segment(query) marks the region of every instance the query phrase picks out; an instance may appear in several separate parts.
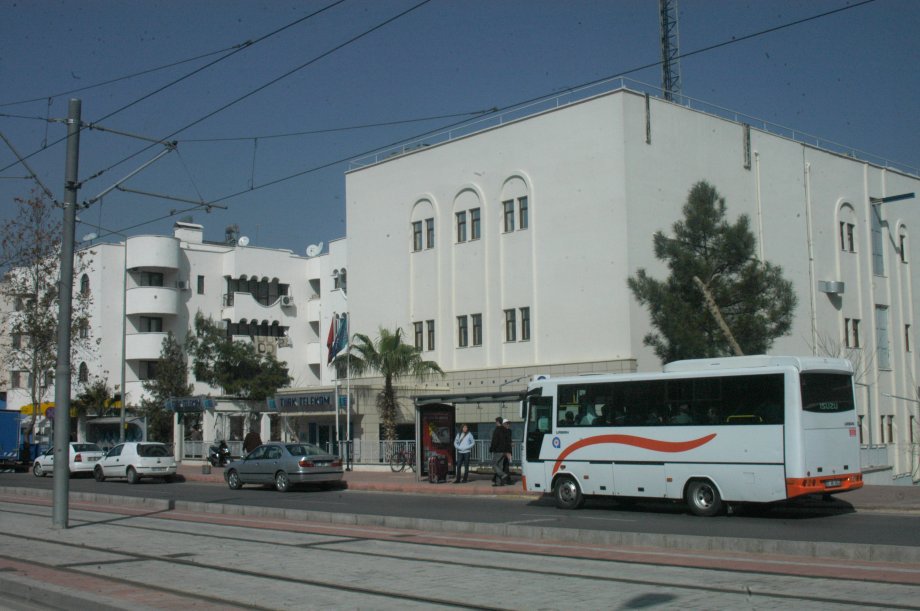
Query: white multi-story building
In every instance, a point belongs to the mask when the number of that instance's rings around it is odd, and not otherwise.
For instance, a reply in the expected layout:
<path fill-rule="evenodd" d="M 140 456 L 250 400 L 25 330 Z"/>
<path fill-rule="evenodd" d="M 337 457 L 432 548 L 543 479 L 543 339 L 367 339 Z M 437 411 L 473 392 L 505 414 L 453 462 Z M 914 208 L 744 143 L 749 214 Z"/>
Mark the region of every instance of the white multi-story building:
<path fill-rule="evenodd" d="M 344 281 L 346 273 L 344 239 L 330 243 L 327 253 L 320 253 L 321 246 L 311 248 L 309 256 L 300 256 L 286 250 L 259 247 L 230 235 L 225 243 L 204 241 L 202 226 L 189 222 L 176 222 L 173 236 L 144 235 L 129 237 L 121 243 L 99 243 L 84 248 L 85 271 L 75 281 L 75 288 L 91 296 L 90 324 L 79 332 L 89 338 L 92 348 L 75 356 L 73 365 L 77 374 L 73 392 L 77 395 L 82 385 L 101 378 L 119 395 L 124 387 L 127 407 L 138 406 L 145 394 L 143 382 L 153 376 L 166 334 L 171 333 L 182 344 L 198 312 L 226 326 L 228 336 L 237 341 L 253 342 L 259 352 L 269 352 L 286 363 L 294 388 L 334 389 L 333 369 L 327 367 L 325 333 L 335 315 L 345 311 Z M 218 409 L 177 419 L 179 440 L 189 432 L 182 426 L 190 420 L 203 427 L 204 441 L 233 437 L 239 438 L 252 427 L 262 431 L 263 437 L 279 432 L 281 425 L 270 406 L 256 406 L 230 400 L 218 400 Z M 31 403 L 26 383 L 13 384 L 7 393 L 7 409 L 18 409 Z M 189 378 L 194 394 L 220 398 L 221 390 L 195 380 L 190 364 Z M 261 421 L 246 422 L 244 415 L 254 411 L 265 414 Z M 331 416 L 315 415 L 314 419 L 329 420 Z M 45 394 L 53 401 L 53 386 Z"/>
<path fill-rule="evenodd" d="M 774 354 L 811 354 L 837 348 L 859 360 L 858 411 L 863 444 L 885 446 L 895 475 L 916 470 L 918 388 L 915 329 L 920 310 L 913 296 L 920 257 L 909 232 L 920 225 L 920 200 L 893 197 L 920 191 L 919 177 L 733 120 L 623 88 L 499 123 L 470 134 L 373 159 L 346 175 L 348 245 L 351 275 L 350 304 L 352 330 L 373 335 L 378 327 L 398 327 L 449 374 L 435 383 L 405 390 L 404 395 L 443 393 L 445 403 L 457 400 L 458 421 L 486 423 L 499 412 L 476 402 L 479 394 L 522 389 L 529 374 L 659 370 L 662 364 L 642 339 L 651 330 L 648 314 L 627 289 L 627 278 L 643 267 L 654 277 L 665 278 L 669 271 L 653 254 L 652 234 L 659 229 L 669 234 L 693 184 L 705 179 L 726 199 L 729 220 L 748 214 L 762 259 L 780 265 L 799 297 L 793 330 L 771 348 Z M 409 405 L 403 405 L 403 421 L 414 419 Z"/>

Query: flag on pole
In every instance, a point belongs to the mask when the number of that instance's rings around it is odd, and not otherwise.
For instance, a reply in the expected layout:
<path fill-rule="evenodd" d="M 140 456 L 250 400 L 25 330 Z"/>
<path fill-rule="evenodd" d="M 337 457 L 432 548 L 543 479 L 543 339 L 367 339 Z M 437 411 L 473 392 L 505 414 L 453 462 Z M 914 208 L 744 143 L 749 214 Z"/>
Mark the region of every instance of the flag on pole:
<path fill-rule="evenodd" d="M 326 344 L 327 346 L 327 364 L 331 364 L 335 355 L 334 346 L 336 335 L 338 316 L 337 314 L 332 318 L 331 322 Z"/>
<path fill-rule="evenodd" d="M 348 342 L 348 319 L 347 314 L 342 313 L 338 319 L 338 326 L 333 344 L 333 360 L 345 349 Z"/>

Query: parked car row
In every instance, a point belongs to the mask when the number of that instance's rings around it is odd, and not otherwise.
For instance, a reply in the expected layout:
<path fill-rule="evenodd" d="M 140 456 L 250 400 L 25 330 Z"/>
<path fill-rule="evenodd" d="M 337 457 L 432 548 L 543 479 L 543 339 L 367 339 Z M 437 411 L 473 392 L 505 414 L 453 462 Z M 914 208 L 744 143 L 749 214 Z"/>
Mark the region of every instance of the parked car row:
<path fill-rule="evenodd" d="M 136 484 L 143 478 L 161 478 L 167 481 L 174 479 L 177 471 L 177 465 L 170 448 L 166 444 L 155 442 L 127 442 L 117 445 L 104 453 L 96 444 L 71 442 L 69 446 L 69 461 L 71 474 L 92 473 L 96 480 L 101 482 L 108 478 L 125 478 L 130 484 Z M 48 474 L 53 474 L 54 458 L 54 449 L 50 448 L 34 461 L 32 470 L 35 477 L 42 477 Z"/>
<path fill-rule="evenodd" d="M 236 490 L 247 484 L 271 485 L 280 492 L 286 492 L 298 484 L 308 483 L 329 485 L 342 481 L 344 469 L 341 458 L 309 443 L 268 442 L 259 446 L 243 457 L 228 464 L 223 475 L 230 489 Z M 159 478 L 168 482 L 173 480 L 177 472 L 177 464 L 169 446 L 156 442 L 127 442 L 117 445 L 104 453 L 96 444 L 71 442 L 69 449 L 71 474 L 91 473 L 98 482 L 111 478 L 125 478 L 130 484 L 136 484 L 143 478 Z M 53 474 L 54 454 L 53 448 L 40 455 L 33 464 L 33 474 L 37 477 Z"/>

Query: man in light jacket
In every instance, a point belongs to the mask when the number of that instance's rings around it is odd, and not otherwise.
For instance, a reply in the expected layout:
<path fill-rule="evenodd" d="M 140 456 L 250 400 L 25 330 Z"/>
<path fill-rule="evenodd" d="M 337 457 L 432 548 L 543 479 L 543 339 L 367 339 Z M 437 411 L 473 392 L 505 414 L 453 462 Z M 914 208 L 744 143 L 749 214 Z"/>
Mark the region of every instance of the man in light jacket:
<path fill-rule="evenodd" d="M 468 427 L 465 423 L 455 437 L 454 444 L 456 450 L 455 477 L 453 483 L 468 482 L 468 476 L 471 452 L 475 444 L 474 436 L 469 431 Z M 461 479 L 461 467 L 465 466 L 465 470 Z"/>

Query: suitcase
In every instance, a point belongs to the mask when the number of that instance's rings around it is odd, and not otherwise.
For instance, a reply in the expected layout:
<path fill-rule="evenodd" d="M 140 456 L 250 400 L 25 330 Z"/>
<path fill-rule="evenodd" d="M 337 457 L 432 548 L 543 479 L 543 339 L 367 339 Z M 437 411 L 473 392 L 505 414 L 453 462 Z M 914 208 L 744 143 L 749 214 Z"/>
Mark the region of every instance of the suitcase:
<path fill-rule="evenodd" d="M 448 473 L 448 464 L 447 457 L 443 455 L 437 454 L 429 457 L 428 466 L 428 473 L 429 483 L 442 483 L 446 482 Z"/>

